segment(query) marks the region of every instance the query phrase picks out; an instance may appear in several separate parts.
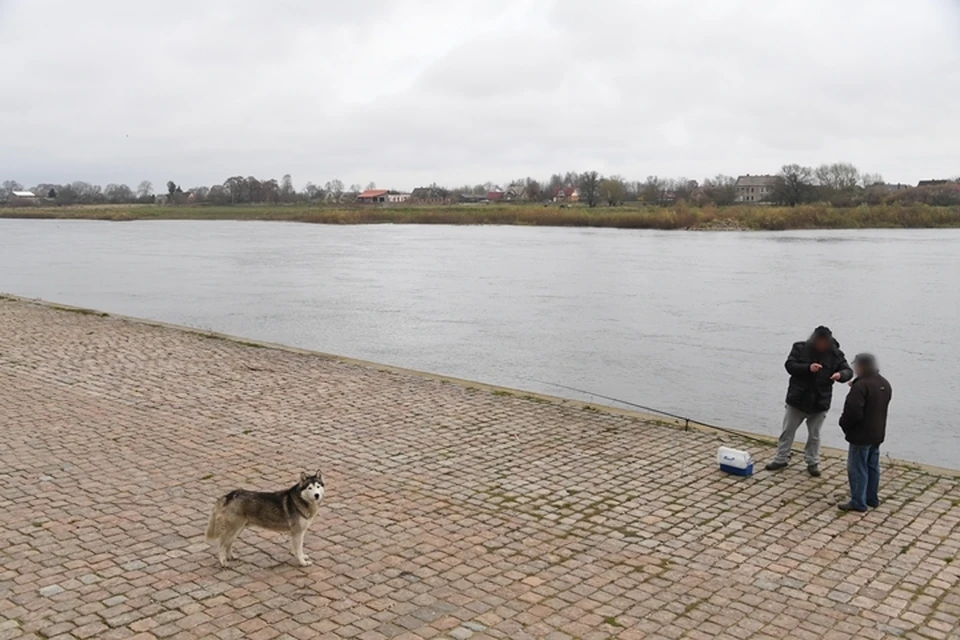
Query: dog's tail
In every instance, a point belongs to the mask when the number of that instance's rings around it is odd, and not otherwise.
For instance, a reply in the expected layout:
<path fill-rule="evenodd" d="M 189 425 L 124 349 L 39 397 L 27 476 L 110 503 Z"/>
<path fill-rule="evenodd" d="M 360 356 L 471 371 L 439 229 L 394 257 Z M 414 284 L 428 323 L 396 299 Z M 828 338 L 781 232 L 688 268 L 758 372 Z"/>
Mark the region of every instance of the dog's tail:
<path fill-rule="evenodd" d="M 221 515 L 229 496 L 224 496 L 217 501 L 211 513 L 205 535 L 206 539 L 210 540 L 218 538 L 221 532 Z"/>

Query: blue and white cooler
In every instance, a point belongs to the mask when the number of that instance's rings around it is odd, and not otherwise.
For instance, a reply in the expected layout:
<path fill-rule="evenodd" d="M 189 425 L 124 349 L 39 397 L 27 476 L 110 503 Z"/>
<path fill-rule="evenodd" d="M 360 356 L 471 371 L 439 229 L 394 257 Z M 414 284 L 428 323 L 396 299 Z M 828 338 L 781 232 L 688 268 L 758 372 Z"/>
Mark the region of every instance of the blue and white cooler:
<path fill-rule="evenodd" d="M 720 446 L 718 453 L 718 461 L 720 470 L 726 473 L 739 476 L 752 476 L 754 464 L 749 452 Z"/>

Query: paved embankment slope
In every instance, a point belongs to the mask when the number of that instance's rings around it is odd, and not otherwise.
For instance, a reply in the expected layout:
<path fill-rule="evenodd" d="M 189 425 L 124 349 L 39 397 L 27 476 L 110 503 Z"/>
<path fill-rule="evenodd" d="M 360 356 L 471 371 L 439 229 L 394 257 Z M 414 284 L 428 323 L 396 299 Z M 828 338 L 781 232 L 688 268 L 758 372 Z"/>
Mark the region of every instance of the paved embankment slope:
<path fill-rule="evenodd" d="M 772 448 L 706 432 L 687 432 L 635 415 L 283 349 L 266 348 L 183 330 L 0 298 L 0 638 L 485 638 L 960 638 L 960 479 L 904 466 L 886 466 L 880 508 L 864 516 L 839 515 L 834 507 L 846 488 L 843 459 L 828 454 L 822 479 L 808 478 L 801 465 L 742 481 L 715 471 L 715 448 L 723 441 L 749 446 L 759 458 Z M 327 474 L 328 495 L 305 546 L 315 565 L 295 567 L 285 536 L 252 531 L 242 534 L 233 568 L 221 570 L 202 535 L 213 499 L 236 486 L 278 490 L 318 466 Z"/>

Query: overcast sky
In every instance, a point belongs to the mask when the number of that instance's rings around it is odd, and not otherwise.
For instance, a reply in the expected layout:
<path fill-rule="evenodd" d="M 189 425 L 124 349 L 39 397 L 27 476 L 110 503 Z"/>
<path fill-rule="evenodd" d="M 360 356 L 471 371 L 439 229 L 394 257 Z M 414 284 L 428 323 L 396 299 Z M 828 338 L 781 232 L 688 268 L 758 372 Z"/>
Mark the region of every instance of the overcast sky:
<path fill-rule="evenodd" d="M 849 161 L 892 182 L 960 174 L 960 0 L 393 0 L 84 0 L 0 0 L 0 180 L 14 179 L 26 184 L 82 180 L 99 183 L 173 180 L 186 187 L 220 182 L 236 173 L 266 178 L 291 173 L 296 186 L 332 180 L 406 189 L 435 181 L 450 186 L 591 169 L 632 179 L 774 172 L 783 164 Z"/>

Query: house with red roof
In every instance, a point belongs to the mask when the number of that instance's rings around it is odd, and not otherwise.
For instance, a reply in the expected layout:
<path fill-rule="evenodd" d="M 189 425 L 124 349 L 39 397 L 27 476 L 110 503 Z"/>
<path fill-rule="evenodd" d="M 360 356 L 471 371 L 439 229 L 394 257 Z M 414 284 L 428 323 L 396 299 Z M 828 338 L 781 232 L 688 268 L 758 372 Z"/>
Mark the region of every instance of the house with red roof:
<path fill-rule="evenodd" d="M 580 195 L 578 189 L 574 187 L 563 187 L 556 190 L 553 197 L 554 202 L 567 203 L 575 203 L 580 201 Z"/>
<path fill-rule="evenodd" d="M 389 190 L 372 189 L 366 190 L 357 195 L 356 200 L 357 204 L 375 204 L 388 202 Z"/>

